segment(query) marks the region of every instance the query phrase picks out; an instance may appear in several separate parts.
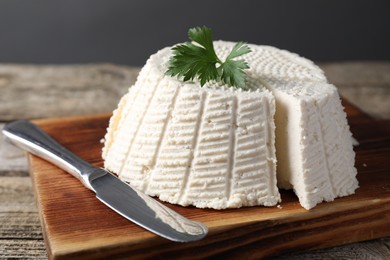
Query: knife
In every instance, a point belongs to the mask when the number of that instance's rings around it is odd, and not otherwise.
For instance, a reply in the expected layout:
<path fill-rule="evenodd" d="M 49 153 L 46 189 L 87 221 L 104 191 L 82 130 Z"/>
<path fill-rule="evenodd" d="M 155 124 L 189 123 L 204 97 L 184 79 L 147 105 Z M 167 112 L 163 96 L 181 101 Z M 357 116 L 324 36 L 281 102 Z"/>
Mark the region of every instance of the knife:
<path fill-rule="evenodd" d="M 8 124 L 3 128 L 3 133 L 10 142 L 17 146 L 54 164 L 71 174 L 78 179 L 89 189 L 96 193 L 96 197 L 102 202 L 110 208 L 127 219 L 144 228 L 160 236 L 173 241 L 180 242 L 187 242 L 200 240 L 206 236 L 208 231 L 207 227 L 202 223 L 190 220 L 143 193 L 134 188 L 128 184 L 123 182 L 106 170 L 93 166 L 80 158 L 59 144 L 40 128 L 29 121 L 24 120 L 20 120 Z"/>

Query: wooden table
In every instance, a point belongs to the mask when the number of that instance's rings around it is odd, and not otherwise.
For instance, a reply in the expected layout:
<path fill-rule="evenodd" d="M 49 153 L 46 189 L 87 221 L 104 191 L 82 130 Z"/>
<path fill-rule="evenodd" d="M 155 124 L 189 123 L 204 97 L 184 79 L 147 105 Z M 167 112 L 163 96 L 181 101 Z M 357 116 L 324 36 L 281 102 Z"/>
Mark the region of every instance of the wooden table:
<path fill-rule="evenodd" d="M 119 99 L 136 79 L 139 69 L 130 67 L 107 64 L 93 64 L 91 65 L 41 66 L 27 65 L 0 65 L 0 130 L 7 121 L 19 119 L 47 118 L 63 116 L 94 114 L 112 111 L 116 106 Z M 26 157 L 23 152 L 7 143 L 0 136 L 0 258 L 47 259 L 43 237 L 31 185 Z M 336 85 L 343 96 L 371 116 L 379 120 L 390 120 L 390 62 L 355 62 L 353 63 L 343 63 L 321 64 L 330 82 Z M 331 258 L 358 259 L 385 259 L 390 257 L 390 238 L 381 238 L 332 248 L 312 251 L 298 252 L 280 256 L 274 259 L 327 259 Z"/>

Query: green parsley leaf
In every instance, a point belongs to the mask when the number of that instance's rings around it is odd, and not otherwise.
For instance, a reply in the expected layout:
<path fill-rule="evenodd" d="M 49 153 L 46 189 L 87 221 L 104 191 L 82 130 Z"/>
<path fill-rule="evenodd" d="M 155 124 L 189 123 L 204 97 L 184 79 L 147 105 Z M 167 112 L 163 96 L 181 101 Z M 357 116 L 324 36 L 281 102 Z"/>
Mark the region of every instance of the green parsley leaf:
<path fill-rule="evenodd" d="M 213 81 L 220 81 L 231 86 L 244 87 L 246 82 L 246 75 L 244 70 L 249 68 L 248 64 L 242 60 L 235 60 L 233 59 L 251 52 L 250 48 L 243 42 L 237 42 L 224 62 L 221 61 L 217 56 L 214 49 L 212 38 L 212 30 L 204 26 L 205 27 L 197 27 L 189 29 L 188 34 L 191 41 L 186 43 L 177 45 L 172 48 L 173 54 L 169 61 L 168 69 L 166 73 L 171 76 L 175 76 L 182 77 L 183 81 L 193 80 L 195 79 L 199 81 L 202 87 L 206 82 Z"/>
<path fill-rule="evenodd" d="M 217 69 L 219 69 L 221 76 L 223 82 L 231 86 L 237 86 L 243 88 L 245 88 L 244 87 L 246 83 L 246 75 L 244 71 L 244 69 L 248 69 L 249 67 L 246 62 L 245 62 L 241 60 L 236 60 L 228 59 Z"/>

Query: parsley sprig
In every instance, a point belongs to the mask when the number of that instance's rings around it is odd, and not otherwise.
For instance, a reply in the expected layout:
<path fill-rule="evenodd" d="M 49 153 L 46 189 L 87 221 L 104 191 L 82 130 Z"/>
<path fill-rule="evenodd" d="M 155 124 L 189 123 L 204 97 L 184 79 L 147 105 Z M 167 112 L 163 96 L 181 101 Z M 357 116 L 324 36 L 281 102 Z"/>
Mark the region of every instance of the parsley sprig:
<path fill-rule="evenodd" d="M 249 68 L 248 64 L 243 60 L 236 60 L 236 58 L 252 51 L 250 49 L 245 43 L 241 42 L 236 43 L 224 62 L 219 59 L 215 52 L 212 39 L 212 30 L 204 26 L 189 29 L 188 34 L 191 41 L 186 43 L 177 45 L 172 48 L 173 56 L 170 58 L 167 73 L 168 75 L 182 77 L 182 80 L 185 81 L 197 79 L 202 86 L 209 81 L 221 81 L 226 84 L 235 87 L 245 87 L 246 81 L 246 75 L 244 70 Z"/>

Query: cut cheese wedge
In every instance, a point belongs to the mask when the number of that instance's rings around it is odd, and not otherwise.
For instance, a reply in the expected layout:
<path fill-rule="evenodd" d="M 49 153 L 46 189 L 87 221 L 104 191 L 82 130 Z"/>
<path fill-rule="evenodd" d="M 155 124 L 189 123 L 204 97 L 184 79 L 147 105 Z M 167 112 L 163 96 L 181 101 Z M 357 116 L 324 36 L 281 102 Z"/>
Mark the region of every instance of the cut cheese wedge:
<path fill-rule="evenodd" d="M 216 84 L 209 84 L 201 88 L 198 82 L 186 83 L 166 75 L 167 63 L 171 55 L 171 48 L 166 48 L 151 56 L 141 71 L 135 84 L 121 100 L 110 121 L 103 150 L 105 167 L 133 186 L 152 196 L 156 196 L 164 201 L 185 206 L 192 205 L 198 207 L 219 209 L 261 205 L 272 206 L 280 202 L 276 179 L 280 188 L 294 189 L 303 207 L 309 209 L 322 201 L 330 201 L 337 197 L 352 194 L 358 186 L 350 133 L 346 118 L 336 88 L 327 83 L 322 71 L 311 62 L 294 54 L 268 46 L 249 45 L 252 51 L 242 57 L 249 63 L 247 92 Z M 223 61 L 235 44 L 230 42 L 216 41 L 214 45 L 217 54 Z"/>
<path fill-rule="evenodd" d="M 326 83 L 312 82 L 285 82 L 266 79 L 267 85 L 276 98 L 276 112 L 275 121 L 277 126 L 276 131 L 276 147 L 278 162 L 278 186 L 286 189 L 293 188 L 298 197 L 301 204 L 304 208 L 309 209 L 323 201 L 331 201 L 336 198 L 352 194 L 358 186 L 354 164 L 355 155 L 352 148 L 352 138 L 337 90 L 334 86 Z"/>

